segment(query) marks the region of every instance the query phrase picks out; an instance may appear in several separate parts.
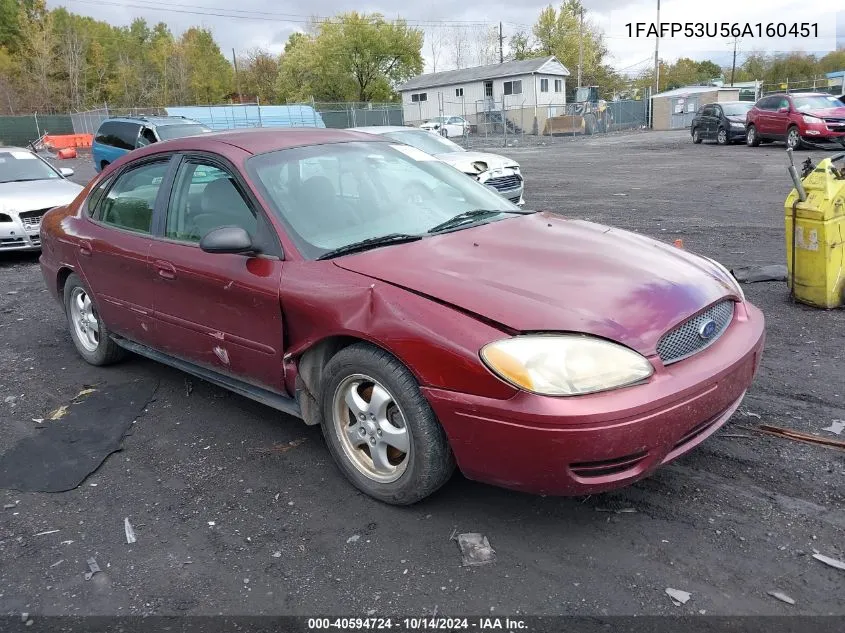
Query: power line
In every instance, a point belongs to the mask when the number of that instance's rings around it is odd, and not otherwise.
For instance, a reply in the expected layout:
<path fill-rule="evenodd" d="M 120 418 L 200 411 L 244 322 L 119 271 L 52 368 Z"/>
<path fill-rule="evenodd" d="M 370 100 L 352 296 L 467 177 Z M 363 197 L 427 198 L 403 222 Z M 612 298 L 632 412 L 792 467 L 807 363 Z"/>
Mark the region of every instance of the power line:
<path fill-rule="evenodd" d="M 259 21 L 305 23 L 310 23 L 315 21 L 319 23 L 341 23 L 335 15 L 331 17 L 237 9 L 222 8 L 190 4 L 157 2 L 153 0 L 133 0 L 129 2 L 111 2 L 107 0 L 65 0 L 66 2 L 96 5 L 104 5 L 120 7 L 161 11 L 194 15 L 210 16 Z M 452 28 L 458 26 L 492 26 L 493 22 L 477 21 L 443 20 L 423 20 L 401 19 L 410 26 Z"/>

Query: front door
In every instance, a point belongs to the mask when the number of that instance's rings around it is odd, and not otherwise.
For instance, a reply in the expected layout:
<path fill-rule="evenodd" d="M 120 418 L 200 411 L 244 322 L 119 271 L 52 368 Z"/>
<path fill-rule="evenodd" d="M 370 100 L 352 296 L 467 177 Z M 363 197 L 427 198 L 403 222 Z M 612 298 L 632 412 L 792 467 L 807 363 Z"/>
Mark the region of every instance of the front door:
<path fill-rule="evenodd" d="M 90 209 L 92 221 L 87 223 L 81 231 L 78 261 L 83 275 L 94 297 L 97 310 L 112 332 L 139 342 L 150 343 L 154 338 L 153 301 L 153 278 L 149 263 L 153 212 L 156 204 L 165 204 L 161 192 L 170 163 L 169 156 L 129 169 L 106 181 L 89 197 L 96 202 L 94 208 Z"/>
<path fill-rule="evenodd" d="M 155 282 L 155 315 L 159 333 L 158 346 L 167 353 L 269 389 L 284 391 L 282 367 L 283 337 L 280 298 L 280 279 L 283 265 L 274 232 L 261 212 L 243 194 L 226 166 L 206 158 L 185 158 L 177 171 L 168 208 L 163 238 L 152 243 L 149 256 Z M 265 241 L 264 255 L 209 254 L 199 248 L 199 240 L 215 227 L 241 226 L 257 241 Z"/>

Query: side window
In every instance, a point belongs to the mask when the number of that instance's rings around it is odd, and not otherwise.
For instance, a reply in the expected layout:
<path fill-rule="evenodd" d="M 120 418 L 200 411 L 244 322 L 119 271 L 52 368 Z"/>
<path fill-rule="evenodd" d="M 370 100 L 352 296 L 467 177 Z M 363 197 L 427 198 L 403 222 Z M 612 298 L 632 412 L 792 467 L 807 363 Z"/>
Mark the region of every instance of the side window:
<path fill-rule="evenodd" d="M 99 219 L 103 223 L 126 230 L 147 234 L 151 232 L 152 217 L 156 198 L 168 167 L 169 161 L 162 161 L 145 165 L 120 174 L 100 205 Z"/>
<path fill-rule="evenodd" d="M 86 205 L 86 212 L 89 217 L 94 215 L 97 205 L 103 197 L 103 195 L 113 181 L 113 177 L 107 179 L 102 182 L 89 194 Z"/>
<path fill-rule="evenodd" d="M 151 128 L 143 127 L 139 136 L 136 143 L 137 147 L 143 147 L 151 144 L 157 142 L 156 139 L 155 134 Z"/>
<path fill-rule="evenodd" d="M 118 137 L 120 141 L 119 148 L 129 150 L 135 149 L 141 126 L 138 124 L 128 123 L 118 123 L 117 137 Z"/>
<path fill-rule="evenodd" d="M 167 238 L 181 241 L 198 242 L 211 230 L 225 226 L 237 226 L 243 228 L 255 239 L 257 224 L 256 217 L 243 197 L 229 174 L 225 171 L 211 164 L 198 160 L 190 160 L 182 164 L 178 171 L 168 211 L 165 234 Z"/>
<path fill-rule="evenodd" d="M 719 118 L 721 118 L 722 114 L 722 111 L 720 106 L 712 106 L 713 110 L 713 116 Z"/>
<path fill-rule="evenodd" d="M 788 99 L 786 98 L 782 98 L 779 103 L 778 108 L 788 108 L 790 107 L 790 103 Z"/>
<path fill-rule="evenodd" d="M 540 91 L 543 92 L 548 92 L 549 90 L 549 82 L 548 78 L 544 78 L 540 80 Z"/>

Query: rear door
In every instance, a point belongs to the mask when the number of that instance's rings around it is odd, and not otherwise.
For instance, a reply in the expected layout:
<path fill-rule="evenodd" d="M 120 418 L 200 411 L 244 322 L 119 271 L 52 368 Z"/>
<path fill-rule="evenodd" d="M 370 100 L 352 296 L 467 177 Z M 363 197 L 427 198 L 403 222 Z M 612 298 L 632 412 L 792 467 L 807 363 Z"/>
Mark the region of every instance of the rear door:
<path fill-rule="evenodd" d="M 280 392 L 284 391 L 282 364 L 283 332 L 280 298 L 280 284 L 282 268 L 281 248 L 274 230 L 258 205 L 227 163 L 208 155 L 184 156 L 178 167 L 163 226 L 156 227 L 159 238 L 154 241 L 149 252 L 155 288 L 155 315 L 158 333 L 157 344 L 164 352 L 205 367 Z M 260 246 L 262 254 L 257 256 L 206 253 L 199 248 L 200 239 L 210 231 L 221 226 L 238 226 L 244 228 Z"/>
<path fill-rule="evenodd" d="M 714 106 L 710 105 L 705 105 L 702 112 L 703 128 L 703 137 L 707 139 L 711 139 L 715 138 L 715 129 Z"/>
<path fill-rule="evenodd" d="M 112 331 L 132 340 L 148 344 L 154 341 L 153 298 L 153 276 L 149 263 L 149 250 L 152 243 L 152 220 L 156 206 L 166 204 L 162 192 L 169 176 L 171 155 L 163 155 L 125 168 L 94 191 L 89 198 L 95 200 L 90 222 L 86 223 L 79 238 L 78 261 L 83 275 L 95 299 L 96 306 L 104 321 Z"/>

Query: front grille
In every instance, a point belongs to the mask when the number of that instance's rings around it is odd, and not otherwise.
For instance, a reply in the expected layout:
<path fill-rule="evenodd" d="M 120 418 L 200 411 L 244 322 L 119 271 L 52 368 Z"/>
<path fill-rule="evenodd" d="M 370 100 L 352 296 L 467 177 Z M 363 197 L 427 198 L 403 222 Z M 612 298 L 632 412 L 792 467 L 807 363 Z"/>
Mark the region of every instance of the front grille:
<path fill-rule="evenodd" d="M 619 474 L 634 468 L 644 460 L 648 454 L 646 450 L 635 454 L 605 460 L 588 462 L 574 463 L 570 465 L 571 471 L 577 476 L 584 478 L 592 478 Z"/>
<path fill-rule="evenodd" d="M 724 332 L 732 320 L 734 312 L 734 302 L 730 300 L 725 300 L 715 304 L 664 335 L 660 340 L 657 347 L 657 351 L 664 365 L 680 361 L 701 351 L 716 341 Z M 702 330 L 710 320 L 715 324 L 715 328 L 709 337 L 702 336 Z"/>
<path fill-rule="evenodd" d="M 19 216 L 25 228 L 32 230 L 38 228 L 44 215 L 50 209 L 42 209 L 40 210 L 28 211 L 19 213 Z"/>
<path fill-rule="evenodd" d="M 521 196 L 517 196 L 509 198 L 510 201 L 516 204 L 517 204 L 520 202 L 521 198 Z"/>
<path fill-rule="evenodd" d="M 5 248 L 23 246 L 27 244 L 21 236 L 17 238 L 0 238 L 0 249 Z"/>
<path fill-rule="evenodd" d="M 825 120 L 826 126 L 830 129 L 838 130 L 841 129 L 845 129 L 845 119 L 841 118 L 827 118 L 823 120 Z"/>
<path fill-rule="evenodd" d="M 522 185 L 522 177 L 516 173 L 511 175 L 488 179 L 484 184 L 493 186 L 495 188 L 499 191 L 506 191 L 518 188 Z"/>

